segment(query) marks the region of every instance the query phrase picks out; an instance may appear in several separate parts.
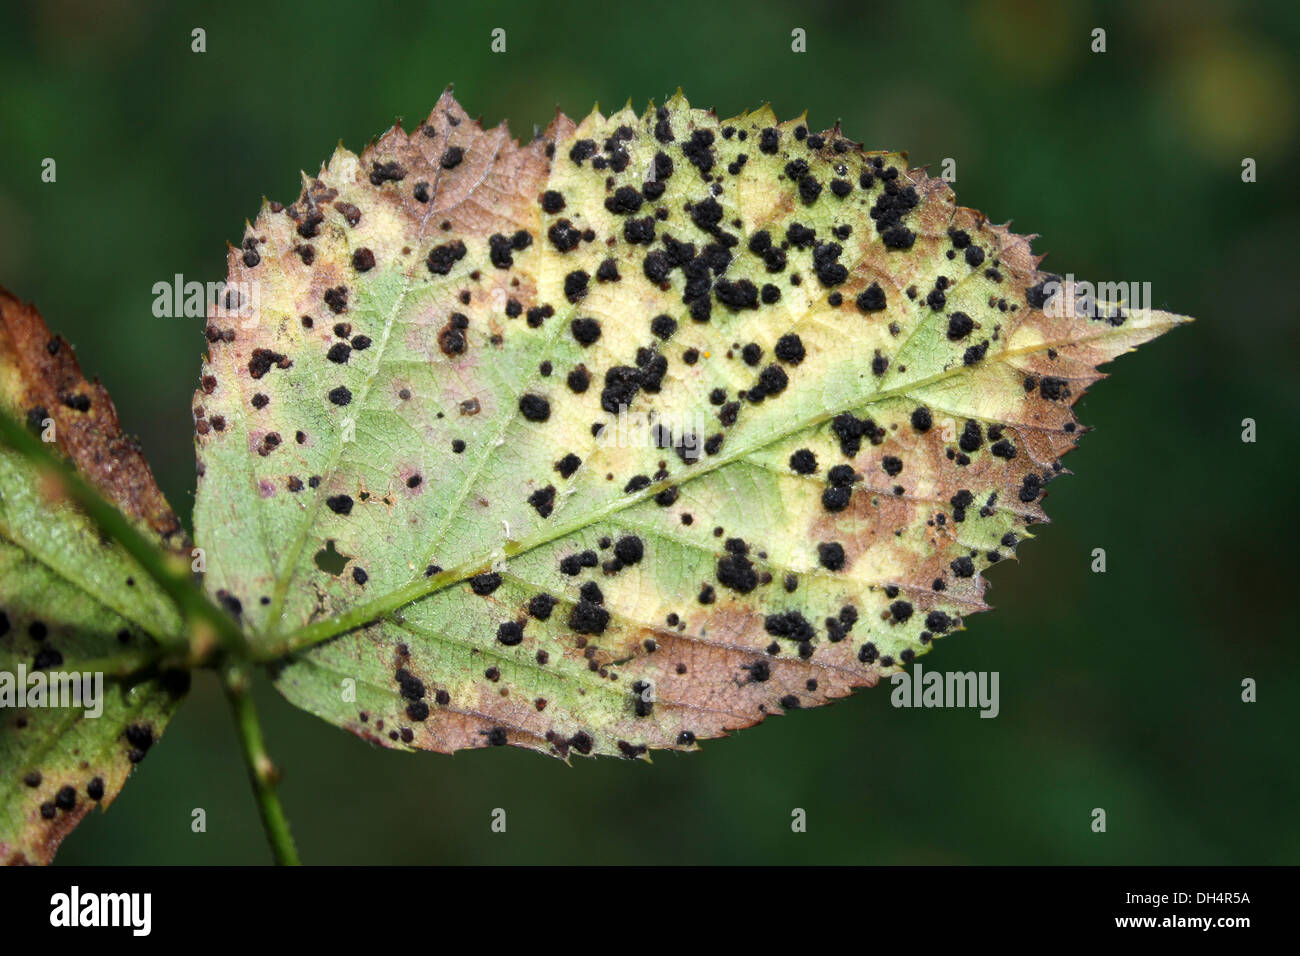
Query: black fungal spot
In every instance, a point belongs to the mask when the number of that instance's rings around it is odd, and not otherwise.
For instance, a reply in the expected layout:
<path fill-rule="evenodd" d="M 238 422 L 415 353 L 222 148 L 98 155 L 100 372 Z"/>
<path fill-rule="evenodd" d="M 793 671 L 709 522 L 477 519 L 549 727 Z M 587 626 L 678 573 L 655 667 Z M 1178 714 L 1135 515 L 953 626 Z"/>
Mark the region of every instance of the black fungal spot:
<path fill-rule="evenodd" d="M 1053 376 L 1044 376 L 1039 383 L 1039 391 L 1043 398 L 1054 401 L 1058 401 L 1070 395 L 1067 379 Z"/>
<path fill-rule="evenodd" d="M 768 661 L 760 659 L 751 664 L 744 665 L 740 665 L 741 669 L 748 671 L 749 675 L 748 682 L 754 682 L 759 683 L 768 681 L 772 672 Z"/>
<path fill-rule="evenodd" d="M 948 630 L 952 624 L 952 620 L 945 612 L 936 610 L 928 613 L 925 620 L 925 626 L 928 630 L 939 633 L 942 633 Z"/>
<path fill-rule="evenodd" d="M 529 613 L 534 619 L 542 621 L 548 620 L 556 603 L 556 598 L 546 593 L 539 593 L 530 599 L 527 608 Z"/>
<path fill-rule="evenodd" d="M 716 569 L 716 577 L 721 584 L 738 593 L 748 594 L 758 586 L 758 576 L 752 563 L 744 552 L 733 551 L 718 559 Z"/>
<path fill-rule="evenodd" d="M 1020 501 L 1026 503 L 1034 502 L 1040 496 L 1042 489 L 1042 480 L 1036 473 L 1030 472 L 1024 478 L 1018 496 Z"/>
<path fill-rule="evenodd" d="M 64 660 L 63 655 L 57 650 L 51 647 L 43 647 L 37 653 L 34 658 L 32 666 L 34 670 L 45 670 L 56 667 L 61 666 Z"/>
<path fill-rule="evenodd" d="M 326 290 L 323 296 L 324 301 L 331 311 L 335 314 L 341 314 L 347 310 L 348 290 L 345 286 L 338 286 Z"/>
<path fill-rule="evenodd" d="M 620 281 L 621 277 L 616 262 L 613 258 L 606 258 L 597 269 L 596 277 L 599 282 L 613 282 Z"/>
<path fill-rule="evenodd" d="M 554 486 L 547 486 L 533 492 L 528 498 L 528 502 L 538 513 L 540 517 L 546 518 L 553 512 L 556 490 Z"/>
<path fill-rule="evenodd" d="M 533 422 L 546 422 L 550 416 L 550 403 L 545 397 L 532 393 L 527 393 L 519 400 L 519 409 L 524 418 Z"/>
<path fill-rule="evenodd" d="M 423 722 L 428 718 L 430 711 L 428 704 L 423 700 L 410 702 L 405 709 L 406 716 L 414 722 Z M 403 728 L 399 735 L 404 742 L 410 743 L 413 739 L 413 732 L 408 728 Z"/>
<path fill-rule="evenodd" d="M 785 370 L 777 365 L 769 365 L 761 372 L 755 385 L 749 390 L 748 395 L 750 402 L 756 404 L 766 397 L 778 395 L 788 386 L 789 378 Z"/>
<path fill-rule="evenodd" d="M 789 364 L 796 365 L 800 364 L 806 356 L 806 351 L 799 335 L 795 333 L 787 333 L 778 340 L 773 351 L 778 359 Z"/>
<path fill-rule="evenodd" d="M 624 185 L 617 188 L 612 195 L 606 198 L 605 207 L 608 211 L 616 215 L 628 215 L 639 211 L 643 203 L 643 199 L 641 193 L 633 187 Z"/>
<path fill-rule="evenodd" d="M 807 448 L 798 450 L 790 456 L 789 465 L 797 473 L 806 475 L 814 473 L 817 468 L 817 462 L 815 454 Z"/>
<path fill-rule="evenodd" d="M 819 563 L 829 571 L 838 571 L 843 568 L 845 561 L 845 553 L 842 545 L 836 541 L 817 545 Z"/>
<path fill-rule="evenodd" d="M 284 354 L 263 348 L 255 348 L 251 354 L 248 366 L 250 376 L 254 379 L 260 379 L 270 371 L 273 367 L 283 369 L 290 367 L 292 363 Z M 85 408 L 89 408 L 88 400 Z M 78 409 L 83 411 L 87 409 Z"/>
<path fill-rule="evenodd" d="M 848 412 L 837 415 L 832 421 L 831 429 L 839 440 L 842 453 L 849 459 L 856 456 L 861 447 L 861 442 L 864 437 L 868 439 L 872 445 L 878 445 L 884 440 L 885 432 L 873 419 L 860 419 Z"/>
<path fill-rule="evenodd" d="M 434 247 L 430 250 L 426 262 L 428 270 L 435 275 L 448 275 L 455 263 L 464 258 L 467 253 L 466 245 L 461 240 L 455 240 Z"/>
<path fill-rule="evenodd" d="M 566 253 L 576 248 L 582 239 L 582 233 L 573 225 L 571 221 L 566 218 L 559 220 L 549 227 L 547 234 L 553 246 L 561 253 Z"/>
<path fill-rule="evenodd" d="M 643 262 L 643 273 L 655 286 L 665 282 L 672 267 L 666 254 L 656 249 L 646 255 Z"/>
<path fill-rule="evenodd" d="M 373 186 L 381 186 L 385 183 L 399 181 L 405 178 L 406 170 L 396 161 L 384 163 L 372 162 L 372 167 L 369 178 Z"/>
<path fill-rule="evenodd" d="M 597 148 L 596 143 L 592 140 L 588 139 L 584 139 L 576 142 L 569 152 L 569 158 L 577 165 L 581 165 L 587 159 L 595 155 Z"/>
<path fill-rule="evenodd" d="M 846 509 L 851 499 L 852 491 L 850 487 L 838 486 L 830 486 L 823 490 L 822 499 L 822 506 L 829 512 L 839 512 Z"/>
<path fill-rule="evenodd" d="M 644 553 L 644 547 L 640 537 L 629 535 L 618 539 L 614 546 L 615 556 L 625 565 L 636 565 L 642 560 Z"/>
<path fill-rule="evenodd" d="M 567 385 L 575 394 L 581 394 L 586 392 L 590 384 L 590 375 L 585 366 L 580 365 L 569 372 L 566 379 Z"/>
<path fill-rule="evenodd" d="M 627 366 L 615 366 L 606 372 L 604 386 L 601 396 L 601 408 L 612 414 L 618 414 L 620 409 L 630 406 L 644 382 L 643 372 L 639 369 Z"/>
<path fill-rule="evenodd" d="M 711 130 L 703 129 L 697 129 L 692 132 L 690 141 L 682 145 L 682 152 L 692 164 L 703 174 L 707 173 L 712 167 L 714 163 L 712 145 L 715 136 Z"/>
<path fill-rule="evenodd" d="M 915 233 L 910 229 L 904 226 L 894 226 L 887 229 L 881 234 L 881 238 L 886 247 L 891 249 L 902 250 L 910 249 L 913 245 L 915 240 Z"/>
<path fill-rule="evenodd" d="M 555 463 L 555 469 L 560 473 L 563 478 L 569 478 L 578 468 L 581 464 L 581 459 L 575 454 L 569 453 Z"/>
<path fill-rule="evenodd" d="M 129 762 L 138 763 L 142 761 L 154 742 L 154 738 L 152 726 L 148 724 L 132 724 L 126 728 L 124 734 L 131 748 L 128 754 Z"/>
<path fill-rule="evenodd" d="M 582 598 L 572 609 L 568 621 L 569 627 L 579 634 L 597 635 L 603 633 L 609 623 L 610 613 L 600 605 Z"/>
<path fill-rule="evenodd" d="M 476 595 L 485 597 L 495 592 L 502 582 L 502 576 L 495 572 L 485 572 L 469 579 L 470 587 Z"/>
<path fill-rule="evenodd" d="M 746 309 L 754 309 L 758 307 L 758 289 L 751 281 L 744 279 L 735 281 L 720 279 L 714 284 L 714 293 L 719 302 L 732 311 L 738 311 Z"/>
<path fill-rule="evenodd" d="M 601 336 L 601 327 L 597 320 L 590 318 L 576 318 L 571 324 L 571 331 L 574 338 L 579 344 L 585 347 L 594 343 Z"/>
<path fill-rule="evenodd" d="M 587 294 L 590 277 L 585 270 L 576 270 L 565 275 L 564 288 L 566 299 L 571 303 L 576 303 L 583 299 Z"/>
<path fill-rule="evenodd" d="M 654 335 L 661 340 L 667 340 L 675 333 L 678 324 L 676 320 L 665 314 L 661 314 L 652 319 L 651 324 L 651 330 Z"/>
<path fill-rule="evenodd" d="M 811 641 L 815 636 L 814 628 L 800 612 L 793 610 L 789 610 L 767 615 L 764 620 L 764 627 L 767 632 L 775 637 L 802 643 Z"/>

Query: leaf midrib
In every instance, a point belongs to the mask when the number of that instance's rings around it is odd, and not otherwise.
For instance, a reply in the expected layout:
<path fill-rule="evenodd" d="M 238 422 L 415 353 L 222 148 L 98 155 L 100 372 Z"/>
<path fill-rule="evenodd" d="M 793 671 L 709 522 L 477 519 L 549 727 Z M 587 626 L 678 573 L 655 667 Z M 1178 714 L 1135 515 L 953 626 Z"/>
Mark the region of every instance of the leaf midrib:
<path fill-rule="evenodd" d="M 816 428 L 837 415 L 910 393 L 961 374 L 976 367 L 955 363 L 953 367 L 926 378 L 912 381 L 833 407 L 792 427 L 774 432 L 742 449 L 698 461 L 687 473 L 655 482 L 640 491 L 613 499 L 606 505 L 569 522 L 515 542 L 506 541 L 503 548 L 506 558 L 513 558 L 568 536 L 607 517 L 632 507 L 672 485 L 683 485 L 807 429 Z M 408 604 L 454 585 L 486 570 L 491 555 L 483 555 L 427 578 L 417 577 L 405 585 L 371 601 L 354 606 L 342 614 L 311 623 L 286 635 L 273 637 L 253 651 L 259 660 L 277 659 L 379 619 Z M 1007 349 L 985 360 L 986 364 L 1057 347 L 1072 346 L 1117 335 L 1124 327 L 1109 327 L 1099 334 L 1063 340 L 1047 340 L 1016 350 Z M 1152 317 L 1167 314 L 1152 311 Z"/>

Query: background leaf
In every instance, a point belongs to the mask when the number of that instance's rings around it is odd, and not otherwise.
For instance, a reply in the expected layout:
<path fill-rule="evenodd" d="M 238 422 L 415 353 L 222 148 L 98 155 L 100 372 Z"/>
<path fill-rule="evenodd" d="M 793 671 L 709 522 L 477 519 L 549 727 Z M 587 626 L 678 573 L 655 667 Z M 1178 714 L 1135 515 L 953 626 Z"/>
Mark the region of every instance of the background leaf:
<path fill-rule="evenodd" d="M 547 751 L 641 755 L 650 747 L 686 747 L 781 712 L 822 703 L 904 666 L 984 606 L 982 569 L 1009 556 L 1043 516 L 1039 500 L 1080 430 L 1070 408 L 1106 361 L 1182 321 L 1166 313 L 1104 307 L 1100 319 L 1045 316 L 1046 281 L 1024 239 L 955 204 L 948 187 L 890 153 L 864 153 L 835 130 L 813 135 L 802 119 L 779 123 L 767 109 L 723 122 L 677 97 L 662 109 L 557 121 L 535 143 L 518 148 L 503 127 L 485 132 L 447 95 L 412 135 L 395 127 L 359 157 L 340 149 L 291 206 L 266 205 L 230 258 L 231 279 L 253 320 L 211 317 L 209 357 L 196 403 L 201 469 L 195 531 L 211 553 L 208 587 L 235 600 L 268 651 L 293 631 L 346 634 L 296 657 L 277 677 L 291 701 L 378 743 L 443 751 L 508 743 Z M 620 405 L 645 418 L 648 432 L 618 438 Z"/>
<path fill-rule="evenodd" d="M 151 647 L 155 638 L 176 637 L 182 628 L 172 603 L 124 551 L 105 540 L 87 515 L 56 494 L 54 480 L 11 449 L 0 445 L 0 671 L 16 681 L 19 667 L 59 674 L 103 669 Z M 165 726 L 189 683 L 183 674 L 116 680 L 110 674 L 104 681 L 103 713 L 89 718 L 81 708 L 4 706 L 0 728 L 0 862 L 49 862 L 63 837 L 97 804 L 108 805 Z M 0 289 L 0 402 L 7 413 L 26 420 L 36 433 L 52 428 L 59 452 L 110 502 L 166 549 L 188 555 L 184 532 L 157 488 L 135 441 L 121 433 L 112 403 L 103 387 L 85 380 L 67 343 L 49 333 L 37 312 Z"/>

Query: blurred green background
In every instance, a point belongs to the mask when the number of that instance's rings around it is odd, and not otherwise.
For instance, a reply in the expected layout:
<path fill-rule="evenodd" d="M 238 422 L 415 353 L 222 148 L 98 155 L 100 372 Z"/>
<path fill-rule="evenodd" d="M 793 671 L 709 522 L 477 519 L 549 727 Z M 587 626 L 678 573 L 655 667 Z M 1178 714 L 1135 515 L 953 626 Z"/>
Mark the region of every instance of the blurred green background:
<path fill-rule="evenodd" d="M 527 138 L 560 107 L 571 115 L 663 98 L 680 85 L 694 102 L 728 116 L 769 100 L 783 118 L 808 108 L 812 126 L 842 125 L 870 148 L 906 148 L 916 166 L 956 158 L 958 199 L 1039 239 L 1051 268 L 1095 280 L 1152 282 L 1155 305 L 1200 319 L 1132 356 L 1080 403 L 1080 418 L 1097 429 L 1066 462 L 1077 474 L 1051 487 L 1052 527 L 991 575 L 996 610 L 924 659 L 926 668 L 1000 671 L 1002 714 L 892 709 L 887 688 L 757 727 L 691 755 L 659 754 L 652 765 L 578 759 L 572 767 L 523 751 L 466 752 L 453 758 L 380 751 L 293 709 L 265 685 L 259 697 L 297 839 L 306 862 L 495 863 L 1293 863 L 1300 859 L 1300 662 L 1286 533 L 1295 487 L 1298 329 L 1294 295 L 1299 4 L 1169 2 L 699 3 L 612 4 L 317 2 L 108 3 L 50 0 L 5 5 L 0 24 L 0 282 L 35 303 L 113 393 L 125 427 L 140 436 L 168 498 L 188 519 L 194 480 L 190 402 L 202 352 L 201 320 L 152 318 L 152 285 L 177 273 L 207 282 L 224 278 L 224 253 L 264 195 L 288 202 L 340 139 L 356 151 L 400 116 L 414 127 L 449 81 L 466 108 Z M 97 813 L 66 841 L 58 862 L 231 863 L 269 860 L 223 699 L 210 675 L 201 675 L 187 704 L 107 815 Z M 1259 703 L 1240 703 L 1242 678 L 1259 681 Z M 1108 573 L 1089 573 L 1094 547 L 1107 549 Z M 57 159 L 57 184 L 40 182 L 42 158 Z M 1106 808 L 1108 833 L 1090 832 L 1092 808 Z M 495 807 L 508 810 L 508 833 L 489 831 Z M 1242 158 L 1257 160 L 1258 183 L 1241 182 Z M 791 833 L 791 809 L 807 810 L 807 833 Z M 507 30 L 507 53 L 490 53 L 490 32 Z M 207 53 L 190 52 L 192 28 L 206 29 Z M 190 832 L 194 807 L 207 810 L 207 833 Z M 790 52 L 793 28 L 807 31 L 807 53 Z M 1258 442 L 1241 442 L 1242 419 L 1258 422 Z M 1096 27 L 1107 30 L 1107 53 L 1089 52 Z"/>

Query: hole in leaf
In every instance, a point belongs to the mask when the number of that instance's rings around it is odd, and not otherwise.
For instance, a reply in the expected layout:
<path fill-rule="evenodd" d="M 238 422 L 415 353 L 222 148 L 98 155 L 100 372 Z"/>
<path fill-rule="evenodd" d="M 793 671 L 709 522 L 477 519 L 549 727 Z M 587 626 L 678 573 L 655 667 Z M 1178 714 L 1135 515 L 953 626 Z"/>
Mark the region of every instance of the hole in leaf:
<path fill-rule="evenodd" d="M 349 560 L 349 556 L 343 555 L 335 549 L 335 540 L 329 539 L 325 548 L 320 549 L 314 556 L 314 562 L 320 570 L 337 577 L 343 571 Z"/>

